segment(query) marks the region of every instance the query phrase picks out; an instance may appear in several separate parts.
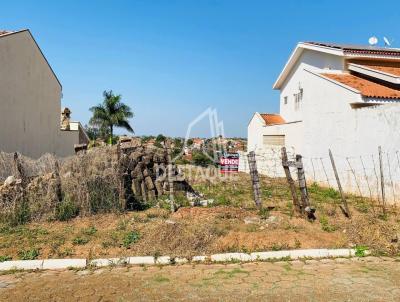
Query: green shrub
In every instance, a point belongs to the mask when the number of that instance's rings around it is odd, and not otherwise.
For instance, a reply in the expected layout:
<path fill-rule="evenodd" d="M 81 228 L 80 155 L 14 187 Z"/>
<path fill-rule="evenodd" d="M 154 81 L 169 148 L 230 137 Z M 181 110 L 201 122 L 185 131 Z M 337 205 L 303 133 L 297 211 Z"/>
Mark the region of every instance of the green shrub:
<path fill-rule="evenodd" d="M 130 247 L 130 245 L 136 242 L 140 239 L 140 234 L 138 232 L 134 231 L 133 231 L 126 234 L 125 235 L 122 243 L 123 247 L 128 248 Z"/>
<path fill-rule="evenodd" d="M 220 195 L 222 196 L 217 196 L 216 195 L 215 200 L 213 204 L 214 206 L 225 205 L 231 205 L 231 202 L 229 198 L 225 195 Z"/>
<path fill-rule="evenodd" d="M 336 190 L 332 188 L 324 188 L 320 186 L 316 183 L 314 182 L 308 189 L 309 192 L 314 194 L 318 196 L 317 197 L 323 198 L 338 199 L 340 198 L 340 193 Z"/>
<path fill-rule="evenodd" d="M 39 250 L 34 248 L 35 249 L 26 250 L 22 250 L 18 251 L 18 255 L 21 260 L 33 260 L 38 258 L 39 254 Z"/>
<path fill-rule="evenodd" d="M 329 223 L 328 218 L 324 215 L 322 215 L 319 220 L 321 225 L 322 230 L 328 232 L 334 232 L 336 229 L 336 227 L 330 224 Z"/>
<path fill-rule="evenodd" d="M 55 213 L 55 218 L 58 220 L 63 221 L 67 221 L 75 217 L 79 214 L 79 209 L 72 200 L 68 197 L 67 197 L 62 200 L 62 202 L 57 205 Z"/>
<path fill-rule="evenodd" d="M 93 226 L 91 226 L 87 228 L 82 230 L 82 233 L 86 235 L 91 236 L 95 234 L 96 232 L 97 234 L 97 229 Z"/>
<path fill-rule="evenodd" d="M 359 212 L 364 213 L 368 213 L 369 211 L 370 205 L 368 203 L 364 202 L 356 202 L 354 206 Z"/>
<path fill-rule="evenodd" d="M 0 262 L 2 262 L 12 260 L 12 257 L 10 256 L 0 256 Z"/>
<path fill-rule="evenodd" d="M 206 167 L 209 165 L 213 164 L 213 161 L 205 154 L 201 152 L 197 152 L 193 154 L 192 158 L 193 164 L 199 166 Z"/>
<path fill-rule="evenodd" d="M 75 245 L 84 245 L 88 243 L 89 241 L 89 239 L 85 237 L 78 236 L 74 238 L 72 242 Z"/>

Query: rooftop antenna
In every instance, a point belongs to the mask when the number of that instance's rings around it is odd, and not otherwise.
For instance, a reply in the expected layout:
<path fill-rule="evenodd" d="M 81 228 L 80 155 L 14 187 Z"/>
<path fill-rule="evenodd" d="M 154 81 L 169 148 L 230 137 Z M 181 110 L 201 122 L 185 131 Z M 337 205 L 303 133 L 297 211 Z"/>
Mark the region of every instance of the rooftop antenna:
<path fill-rule="evenodd" d="M 375 46 L 378 42 L 378 40 L 376 36 L 373 36 L 369 38 L 368 42 L 370 46 Z"/>
<path fill-rule="evenodd" d="M 390 42 L 388 38 L 384 36 L 383 38 L 385 46 L 386 47 L 390 47 L 393 41 L 393 38 Z"/>

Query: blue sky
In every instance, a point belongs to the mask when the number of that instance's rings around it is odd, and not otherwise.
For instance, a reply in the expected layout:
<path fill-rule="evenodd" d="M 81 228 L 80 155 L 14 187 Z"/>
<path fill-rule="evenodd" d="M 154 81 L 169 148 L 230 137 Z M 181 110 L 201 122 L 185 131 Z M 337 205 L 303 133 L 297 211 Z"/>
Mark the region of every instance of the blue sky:
<path fill-rule="evenodd" d="M 399 31 L 400 3 L 396 1 L 267 1 L 202 0 L 124 1 L 61 1 L 7 1 L 1 3 L 0 18 L 0 28 L 14 30 L 29 28 L 33 34 L 63 85 L 62 105 L 71 107 L 73 119 L 86 123 L 90 117 L 88 108 L 100 102 L 103 90 L 111 89 L 122 95 L 125 102 L 130 105 L 135 113 L 132 123 L 137 135 L 162 133 L 174 136 L 184 136 L 189 122 L 209 107 L 216 108 L 224 126 L 226 136 L 246 136 L 248 122 L 254 112 L 278 112 L 278 92 L 271 89 L 272 85 L 294 47 L 298 41 L 323 41 L 365 44 L 372 34 L 380 38 L 385 35 L 394 40 L 394 47 L 400 47 L 400 35 Z M 205 136 L 209 134 L 208 123 L 202 122 L 194 130 L 193 135 Z"/>

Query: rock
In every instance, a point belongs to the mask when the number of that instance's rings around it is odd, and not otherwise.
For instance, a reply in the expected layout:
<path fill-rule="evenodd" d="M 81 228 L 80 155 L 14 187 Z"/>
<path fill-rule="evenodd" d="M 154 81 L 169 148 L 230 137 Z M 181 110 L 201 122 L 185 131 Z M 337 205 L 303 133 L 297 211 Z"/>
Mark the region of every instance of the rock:
<path fill-rule="evenodd" d="M 244 223 L 247 224 L 259 224 L 260 222 L 260 218 L 258 217 L 245 217 L 244 219 Z"/>
<path fill-rule="evenodd" d="M 199 201 L 199 204 L 204 207 L 205 207 L 213 203 L 215 201 L 212 199 L 208 199 L 210 200 L 203 200 Z"/>
<path fill-rule="evenodd" d="M 147 189 L 149 190 L 153 190 L 155 188 L 152 180 L 150 176 L 146 176 L 148 177 L 145 177 L 145 181 Z"/>
<path fill-rule="evenodd" d="M 169 219 L 165 221 L 165 223 L 170 224 L 176 224 L 176 222 L 172 220 L 169 220 Z"/>
<path fill-rule="evenodd" d="M 16 180 L 14 176 L 8 176 L 6 180 L 4 182 L 4 186 L 11 186 L 15 184 L 16 182 Z"/>
<path fill-rule="evenodd" d="M 148 200 L 154 200 L 156 199 L 156 195 L 155 190 L 149 190 L 148 193 Z"/>
<path fill-rule="evenodd" d="M 266 223 L 278 223 L 280 219 L 278 218 L 280 217 L 274 216 L 270 216 L 266 219 Z"/>

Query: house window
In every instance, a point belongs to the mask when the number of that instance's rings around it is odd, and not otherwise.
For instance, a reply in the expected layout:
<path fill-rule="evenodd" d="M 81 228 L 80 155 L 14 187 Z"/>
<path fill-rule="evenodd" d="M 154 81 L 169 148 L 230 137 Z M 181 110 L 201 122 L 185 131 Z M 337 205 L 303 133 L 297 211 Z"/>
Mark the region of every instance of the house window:
<path fill-rule="evenodd" d="M 263 138 L 263 145 L 266 146 L 285 146 L 285 135 L 264 135 Z"/>
<path fill-rule="evenodd" d="M 300 104 L 302 100 L 303 96 L 303 90 L 304 89 L 300 88 L 298 93 L 294 94 L 295 103 L 294 101 L 295 106 L 295 110 L 298 110 L 300 108 Z"/>
<path fill-rule="evenodd" d="M 283 100 L 284 100 L 284 101 L 285 106 L 288 102 L 288 98 L 286 95 Z"/>

